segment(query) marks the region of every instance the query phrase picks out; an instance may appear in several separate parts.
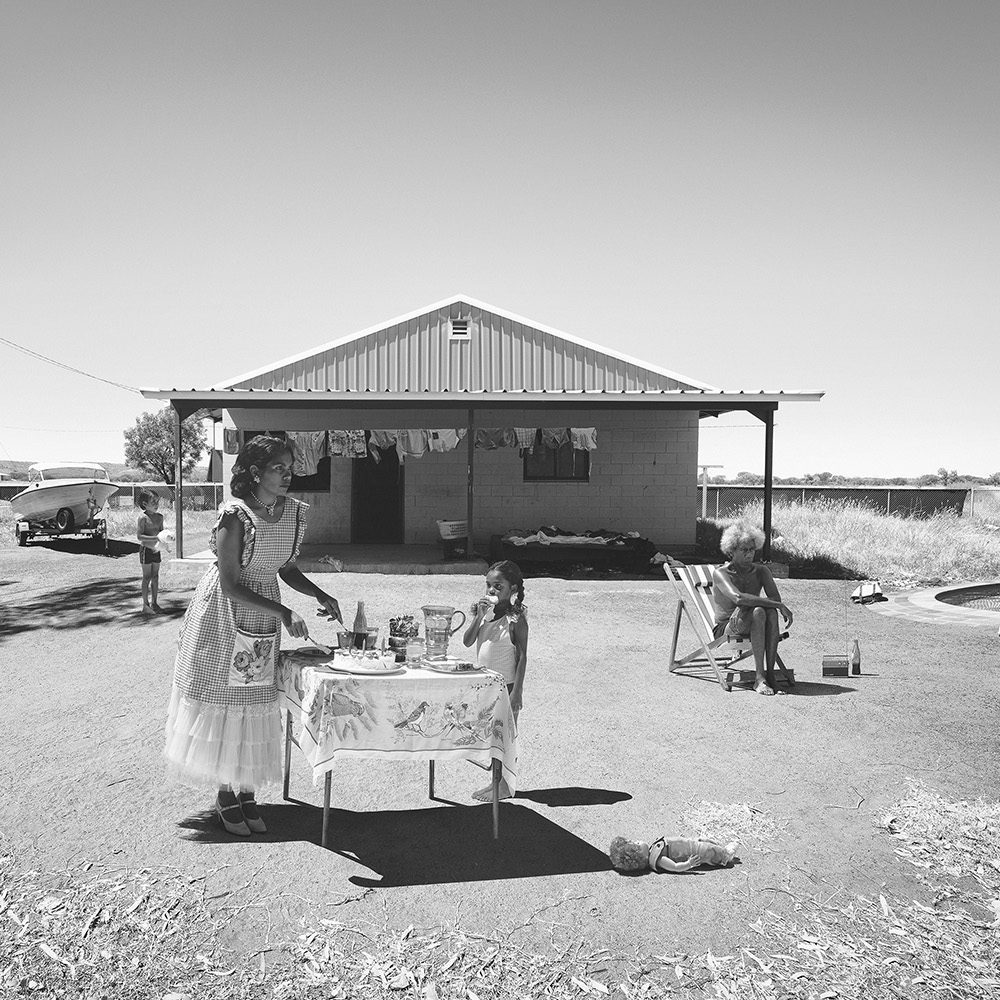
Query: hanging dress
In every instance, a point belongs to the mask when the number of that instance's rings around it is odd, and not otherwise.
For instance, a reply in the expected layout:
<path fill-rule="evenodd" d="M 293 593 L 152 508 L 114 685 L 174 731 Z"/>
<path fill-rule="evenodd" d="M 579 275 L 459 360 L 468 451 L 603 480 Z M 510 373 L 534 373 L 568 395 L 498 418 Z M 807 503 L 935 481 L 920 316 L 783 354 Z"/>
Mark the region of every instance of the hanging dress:
<path fill-rule="evenodd" d="M 274 673 L 280 650 L 281 619 L 227 598 L 223 592 L 217 562 L 205 573 L 185 614 L 180 631 L 166 730 L 165 754 L 170 775 L 189 784 L 256 788 L 282 778 L 281 743 L 282 735 Z M 280 518 L 271 524 L 238 498 L 225 503 L 212 532 L 210 547 L 216 555 L 216 533 L 225 513 L 239 517 L 243 530 L 239 583 L 266 598 L 280 604 L 277 571 L 296 559 L 304 532 L 306 504 L 286 496 Z"/>

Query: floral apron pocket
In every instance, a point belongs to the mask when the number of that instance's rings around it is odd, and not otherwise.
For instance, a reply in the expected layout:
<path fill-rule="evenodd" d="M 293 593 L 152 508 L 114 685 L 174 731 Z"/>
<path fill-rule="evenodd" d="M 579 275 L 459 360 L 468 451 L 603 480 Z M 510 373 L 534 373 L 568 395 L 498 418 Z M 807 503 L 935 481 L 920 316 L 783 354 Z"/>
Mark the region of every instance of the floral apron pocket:
<path fill-rule="evenodd" d="M 275 684 L 275 662 L 276 634 L 264 635 L 253 635 L 236 630 L 227 683 L 232 687 L 264 686 Z"/>

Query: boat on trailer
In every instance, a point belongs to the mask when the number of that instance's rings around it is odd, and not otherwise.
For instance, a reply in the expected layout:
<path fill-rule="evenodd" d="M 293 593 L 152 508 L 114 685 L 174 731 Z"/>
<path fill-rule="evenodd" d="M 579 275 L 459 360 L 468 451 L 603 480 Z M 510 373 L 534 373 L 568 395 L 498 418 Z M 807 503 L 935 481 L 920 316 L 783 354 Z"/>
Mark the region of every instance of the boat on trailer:
<path fill-rule="evenodd" d="M 28 470 L 28 487 L 13 497 L 10 502 L 15 518 L 15 534 L 18 545 L 25 545 L 34 536 L 78 535 L 102 538 L 106 545 L 107 531 L 104 510 L 110 497 L 119 491 L 103 467 L 94 463 L 63 462 L 34 464 Z"/>

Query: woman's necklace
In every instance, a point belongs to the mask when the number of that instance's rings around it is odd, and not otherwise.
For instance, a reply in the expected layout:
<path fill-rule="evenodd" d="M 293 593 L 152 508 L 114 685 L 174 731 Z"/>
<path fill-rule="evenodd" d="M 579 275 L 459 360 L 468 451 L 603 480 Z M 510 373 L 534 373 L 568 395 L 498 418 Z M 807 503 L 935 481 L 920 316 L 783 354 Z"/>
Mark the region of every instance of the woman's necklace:
<path fill-rule="evenodd" d="M 266 504 L 258 498 L 256 494 L 251 489 L 250 493 L 255 502 L 264 510 L 268 517 L 273 517 L 278 498 L 276 496 L 270 505 Z"/>

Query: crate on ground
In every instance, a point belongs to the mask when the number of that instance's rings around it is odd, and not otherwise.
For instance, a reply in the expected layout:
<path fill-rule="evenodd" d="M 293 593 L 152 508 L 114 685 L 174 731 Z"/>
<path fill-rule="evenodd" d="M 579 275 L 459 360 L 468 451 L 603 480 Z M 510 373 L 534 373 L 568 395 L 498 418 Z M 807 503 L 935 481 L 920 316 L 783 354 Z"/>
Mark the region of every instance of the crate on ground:
<path fill-rule="evenodd" d="M 436 522 L 441 539 L 445 560 L 467 558 L 469 554 L 468 529 L 468 520 L 448 520 L 438 519 Z"/>

